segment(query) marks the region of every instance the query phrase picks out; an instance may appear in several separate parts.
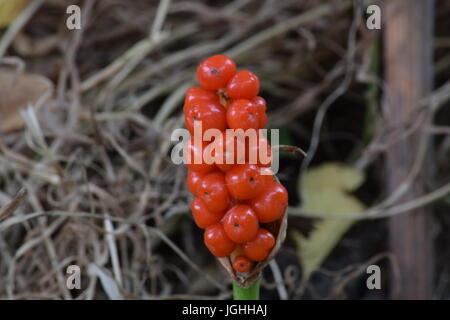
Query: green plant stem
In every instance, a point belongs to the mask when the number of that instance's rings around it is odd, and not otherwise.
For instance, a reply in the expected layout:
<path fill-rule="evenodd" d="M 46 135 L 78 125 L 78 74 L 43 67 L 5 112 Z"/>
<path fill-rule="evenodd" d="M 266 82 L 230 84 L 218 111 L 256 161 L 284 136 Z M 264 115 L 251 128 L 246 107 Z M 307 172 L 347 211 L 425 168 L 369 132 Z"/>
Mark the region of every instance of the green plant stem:
<path fill-rule="evenodd" d="M 241 286 L 234 282 L 233 283 L 233 294 L 234 300 L 259 300 L 260 296 L 259 297 L 260 285 L 260 280 L 258 279 L 248 288 L 241 287 Z"/>

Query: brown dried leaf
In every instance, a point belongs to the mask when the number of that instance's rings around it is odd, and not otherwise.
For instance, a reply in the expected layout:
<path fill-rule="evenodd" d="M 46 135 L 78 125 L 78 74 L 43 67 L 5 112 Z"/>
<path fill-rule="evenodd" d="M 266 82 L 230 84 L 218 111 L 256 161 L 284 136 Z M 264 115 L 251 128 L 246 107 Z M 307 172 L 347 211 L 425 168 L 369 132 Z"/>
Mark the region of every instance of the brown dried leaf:
<path fill-rule="evenodd" d="M 22 188 L 12 200 L 7 204 L 4 207 L 0 208 L 0 221 L 4 220 L 13 214 L 16 209 L 17 209 L 22 202 L 26 195 L 26 189 Z"/>
<path fill-rule="evenodd" d="M 22 129 L 25 123 L 20 114 L 20 110 L 27 107 L 29 105 L 35 106 L 39 103 L 42 103 L 50 97 L 53 86 L 51 82 L 45 77 L 33 74 L 25 73 L 19 73 L 16 71 L 4 68 L 0 68 L 0 130 L 6 133 L 8 133 Z"/>

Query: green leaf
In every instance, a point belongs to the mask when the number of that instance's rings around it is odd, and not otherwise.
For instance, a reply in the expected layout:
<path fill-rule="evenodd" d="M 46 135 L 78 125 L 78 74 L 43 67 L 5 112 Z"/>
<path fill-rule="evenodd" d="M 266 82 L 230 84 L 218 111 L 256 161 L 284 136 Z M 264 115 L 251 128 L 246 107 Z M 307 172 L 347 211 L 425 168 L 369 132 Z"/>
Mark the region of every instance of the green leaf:
<path fill-rule="evenodd" d="M 292 136 L 288 128 L 281 128 L 279 131 L 279 145 L 295 146 L 295 141 Z M 280 152 L 280 157 L 283 158 L 291 158 L 295 159 L 296 158 L 300 158 L 299 154 L 295 153 L 290 153 L 283 151 Z"/>
<path fill-rule="evenodd" d="M 280 145 L 295 145 L 295 142 L 290 133 L 288 129 L 284 128 L 281 128 L 279 131 L 280 136 L 279 137 L 280 141 L 279 142 Z"/>

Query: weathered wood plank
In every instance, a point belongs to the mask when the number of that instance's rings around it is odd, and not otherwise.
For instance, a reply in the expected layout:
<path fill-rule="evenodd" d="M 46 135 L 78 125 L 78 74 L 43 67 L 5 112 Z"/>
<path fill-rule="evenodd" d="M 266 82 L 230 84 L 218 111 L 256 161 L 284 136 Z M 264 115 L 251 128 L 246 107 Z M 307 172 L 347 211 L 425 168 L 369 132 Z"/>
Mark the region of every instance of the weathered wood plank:
<path fill-rule="evenodd" d="M 419 106 L 419 100 L 428 94 L 432 87 L 432 52 L 434 5 L 433 0 L 385 0 L 382 8 L 384 40 L 384 56 L 385 74 L 387 85 L 383 106 L 383 112 L 389 128 L 404 128 L 411 123 L 411 119 L 417 119 Z M 407 213 L 403 215 L 392 217 L 389 222 L 390 238 L 390 247 L 399 264 L 401 278 L 399 295 L 392 298 L 403 299 L 430 299 L 432 295 L 433 257 L 433 250 L 430 224 L 432 217 L 428 209 L 422 208 Z M 386 158 L 386 179 L 388 190 L 391 192 L 396 189 L 409 173 L 418 153 L 419 137 L 425 133 L 418 129 L 415 134 L 409 136 L 392 145 L 389 149 Z M 411 200 L 425 192 L 426 179 L 430 176 L 425 164 L 421 173 L 401 200 Z"/>

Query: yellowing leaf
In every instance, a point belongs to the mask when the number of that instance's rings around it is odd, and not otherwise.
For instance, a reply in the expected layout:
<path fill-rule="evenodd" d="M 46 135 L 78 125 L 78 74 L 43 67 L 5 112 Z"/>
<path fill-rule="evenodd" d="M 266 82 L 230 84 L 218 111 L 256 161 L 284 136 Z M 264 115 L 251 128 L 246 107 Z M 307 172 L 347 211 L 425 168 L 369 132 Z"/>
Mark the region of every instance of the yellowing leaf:
<path fill-rule="evenodd" d="M 25 73 L 19 73 L 15 71 L 4 68 L 0 68 L 0 130 L 7 133 L 22 129 L 25 123 L 20 113 L 20 110 L 30 105 L 34 106 L 38 100 L 46 97 L 48 98 L 52 89 L 52 84 L 47 78 L 37 75 Z"/>
<path fill-rule="evenodd" d="M 337 190 L 325 190 L 320 192 L 314 193 L 310 193 L 308 199 L 305 199 L 302 209 L 307 212 L 312 213 L 316 213 L 318 214 L 323 213 L 338 216 L 341 214 L 349 215 L 347 214 L 355 214 L 355 216 L 360 212 L 364 210 L 363 204 L 356 198 L 341 191 Z"/>
<path fill-rule="evenodd" d="M 364 211 L 365 207 L 355 196 L 346 193 L 355 189 L 361 185 L 364 180 L 364 174 L 361 170 L 336 163 L 326 163 L 324 165 L 308 170 L 300 180 L 300 190 L 302 191 L 303 199 L 302 210 L 311 213 L 329 214 L 338 217 L 341 213 L 346 215 L 353 214 L 358 215 L 358 213 Z M 305 279 L 309 278 L 312 272 L 318 268 L 334 248 L 345 233 L 350 229 L 354 222 L 350 220 L 340 220 L 322 219 L 315 224 L 314 229 L 308 237 L 303 236 L 299 231 L 292 231 L 291 234 L 296 242 L 303 274 Z"/>
<path fill-rule="evenodd" d="M 27 0 L 0 0 L 0 28 L 5 27 L 6 27 L 14 21 L 14 20 L 19 14 L 25 6 L 27 4 Z"/>
<path fill-rule="evenodd" d="M 304 237 L 301 233 L 295 230 L 291 232 L 291 235 L 297 244 L 303 276 L 305 280 L 309 279 L 312 273 L 321 266 L 323 262 L 329 255 L 345 233 L 350 229 L 354 222 L 331 220 L 324 220 L 317 223 L 314 230 L 311 233 L 308 238 Z"/>
<path fill-rule="evenodd" d="M 301 177 L 300 181 L 300 190 L 309 193 L 309 192 L 316 193 L 328 189 L 346 191 L 352 191 L 359 187 L 365 179 L 364 173 L 360 170 L 338 163 L 325 163 L 319 167 L 308 170 L 306 174 Z"/>

